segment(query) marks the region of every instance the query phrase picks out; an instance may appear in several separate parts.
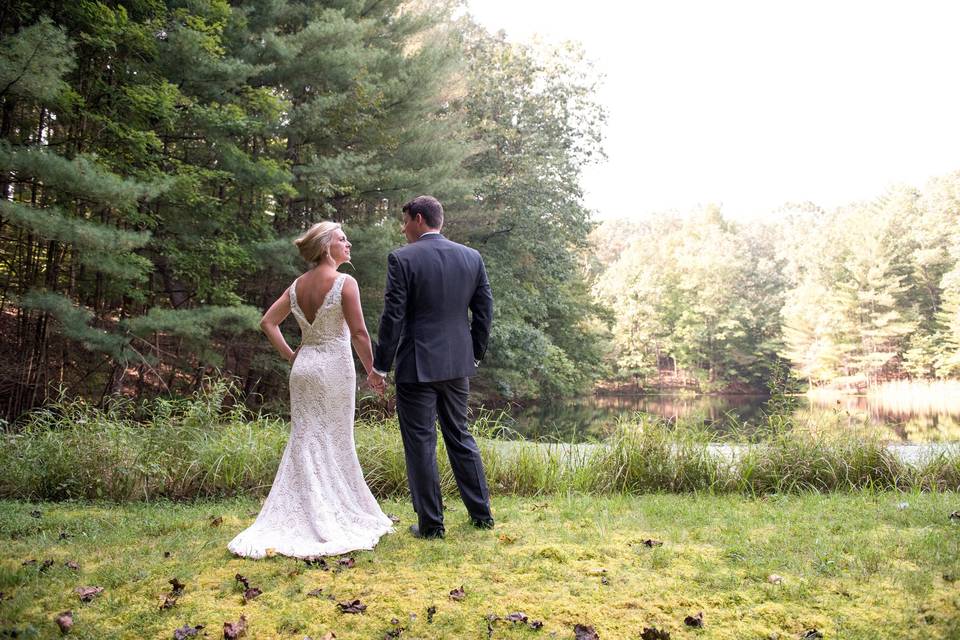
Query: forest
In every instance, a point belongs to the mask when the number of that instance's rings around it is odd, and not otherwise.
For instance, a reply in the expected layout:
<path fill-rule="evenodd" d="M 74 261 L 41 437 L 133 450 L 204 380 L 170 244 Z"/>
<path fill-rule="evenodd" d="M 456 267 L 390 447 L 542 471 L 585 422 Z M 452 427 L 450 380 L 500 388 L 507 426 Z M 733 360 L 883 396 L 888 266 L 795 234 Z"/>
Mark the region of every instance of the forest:
<path fill-rule="evenodd" d="M 606 221 L 593 232 L 594 252 L 589 267 L 596 297 L 613 312 L 611 361 L 617 378 L 653 387 L 686 386 L 701 390 L 763 389 L 773 382 L 795 388 L 810 387 L 862 392 L 889 381 L 933 381 L 960 377 L 960 172 L 930 180 L 922 189 L 905 186 L 892 187 L 875 198 L 826 211 L 812 203 L 786 205 L 762 222 L 741 222 L 712 205 L 695 212 L 654 216 L 646 223 Z"/>
<path fill-rule="evenodd" d="M 284 411 L 288 368 L 257 329 L 259 316 L 306 266 L 290 241 L 315 221 L 341 221 L 355 248 L 348 270 L 360 283 L 367 325 L 375 333 L 382 302 L 387 252 L 401 244 L 400 206 L 414 196 L 429 192 L 445 203 L 447 236 L 481 251 L 496 299 L 491 347 L 473 387 L 478 402 L 554 398 L 590 393 L 599 382 L 647 391 L 680 387 L 701 392 L 764 391 L 773 381 L 799 391 L 807 386 L 858 391 L 889 381 L 960 378 L 960 173 L 942 176 L 921 187 L 895 187 L 871 200 L 826 211 L 812 203 L 790 204 L 753 223 L 713 205 L 691 212 L 605 212 L 602 220 L 584 205 L 581 179 L 585 166 L 602 161 L 605 108 L 595 100 L 600 75 L 577 44 L 516 43 L 480 27 L 459 2 L 383 0 L 141 0 L 130 2 L 14 0 L 0 10 L 0 414 L 7 423 L 64 394 L 101 402 L 117 394 L 137 399 L 192 393 L 211 375 L 230 376 L 249 405 Z M 293 344 L 298 330 L 291 318 L 283 328 Z"/>
<path fill-rule="evenodd" d="M 447 236 L 482 251 L 497 300 L 492 344 L 475 387 L 481 397 L 528 397 L 587 389 L 601 371 L 600 310 L 592 302 L 579 258 L 587 249 L 591 213 L 582 204 L 579 177 L 584 164 L 602 159 L 601 135 L 606 112 L 592 98 L 597 77 L 577 46 L 514 44 L 477 26 L 457 3 L 359 0 L 59 2 L 38 0 L 6 2 L 0 14 L 0 320 L 0 396 L 8 422 L 61 393 L 100 401 L 117 393 L 136 398 L 190 393 L 212 374 L 232 376 L 252 405 L 285 407 L 287 364 L 275 354 L 256 326 L 260 316 L 306 266 L 290 241 L 317 220 L 341 221 L 355 249 L 349 271 L 360 283 L 367 324 L 375 332 L 383 294 L 387 253 L 402 242 L 399 226 L 401 204 L 424 192 L 445 203 Z M 297 325 L 290 319 L 284 328 L 294 343 Z"/>

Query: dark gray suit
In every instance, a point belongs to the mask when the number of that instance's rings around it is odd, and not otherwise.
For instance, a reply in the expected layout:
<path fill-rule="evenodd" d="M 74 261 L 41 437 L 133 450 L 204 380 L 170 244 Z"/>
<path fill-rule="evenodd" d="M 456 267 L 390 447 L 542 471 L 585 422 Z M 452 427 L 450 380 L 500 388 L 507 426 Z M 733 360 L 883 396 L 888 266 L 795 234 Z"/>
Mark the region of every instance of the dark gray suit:
<path fill-rule="evenodd" d="M 486 350 L 492 319 L 493 301 L 482 258 L 477 251 L 451 241 L 438 234 L 429 234 L 389 254 L 384 310 L 380 322 L 373 368 L 388 373 L 396 357 L 397 408 L 406 457 L 408 482 L 422 535 L 443 533 L 443 519 L 439 477 L 436 460 L 436 423 L 438 418 L 452 468 L 464 503 L 471 518 L 482 521 L 491 520 L 488 491 L 478 447 L 467 429 L 467 400 L 470 377 L 476 373 L 476 361 L 481 360 Z"/>

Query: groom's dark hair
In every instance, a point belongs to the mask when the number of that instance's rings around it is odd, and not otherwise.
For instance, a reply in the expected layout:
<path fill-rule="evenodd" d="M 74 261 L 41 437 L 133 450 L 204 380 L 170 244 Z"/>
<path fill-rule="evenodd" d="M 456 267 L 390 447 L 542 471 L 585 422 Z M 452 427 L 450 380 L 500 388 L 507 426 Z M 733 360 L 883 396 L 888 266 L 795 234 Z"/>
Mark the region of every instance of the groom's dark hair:
<path fill-rule="evenodd" d="M 428 195 L 423 195 L 415 198 L 402 206 L 402 212 L 406 214 L 412 219 L 418 214 L 422 216 L 426 225 L 432 229 L 438 229 L 442 227 L 444 216 L 442 205 L 436 198 Z"/>

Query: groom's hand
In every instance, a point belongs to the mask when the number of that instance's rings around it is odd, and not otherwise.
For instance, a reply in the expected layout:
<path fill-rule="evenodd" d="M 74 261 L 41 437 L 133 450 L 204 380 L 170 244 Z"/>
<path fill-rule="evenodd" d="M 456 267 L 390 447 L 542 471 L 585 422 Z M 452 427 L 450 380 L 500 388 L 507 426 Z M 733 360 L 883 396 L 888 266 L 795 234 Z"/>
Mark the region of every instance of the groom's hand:
<path fill-rule="evenodd" d="M 386 388 L 386 378 L 375 371 L 370 371 L 367 380 L 369 386 L 376 392 L 382 396 L 385 392 Z"/>

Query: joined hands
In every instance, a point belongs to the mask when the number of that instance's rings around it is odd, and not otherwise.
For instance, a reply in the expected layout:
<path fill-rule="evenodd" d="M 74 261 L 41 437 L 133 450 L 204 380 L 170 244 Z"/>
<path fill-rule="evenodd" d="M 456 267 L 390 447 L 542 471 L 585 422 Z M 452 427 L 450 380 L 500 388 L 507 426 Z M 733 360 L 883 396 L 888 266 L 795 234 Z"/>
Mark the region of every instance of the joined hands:
<path fill-rule="evenodd" d="M 385 377 L 372 370 L 368 374 L 367 381 L 368 385 L 377 393 L 381 396 L 383 396 L 386 390 L 386 379 Z"/>

